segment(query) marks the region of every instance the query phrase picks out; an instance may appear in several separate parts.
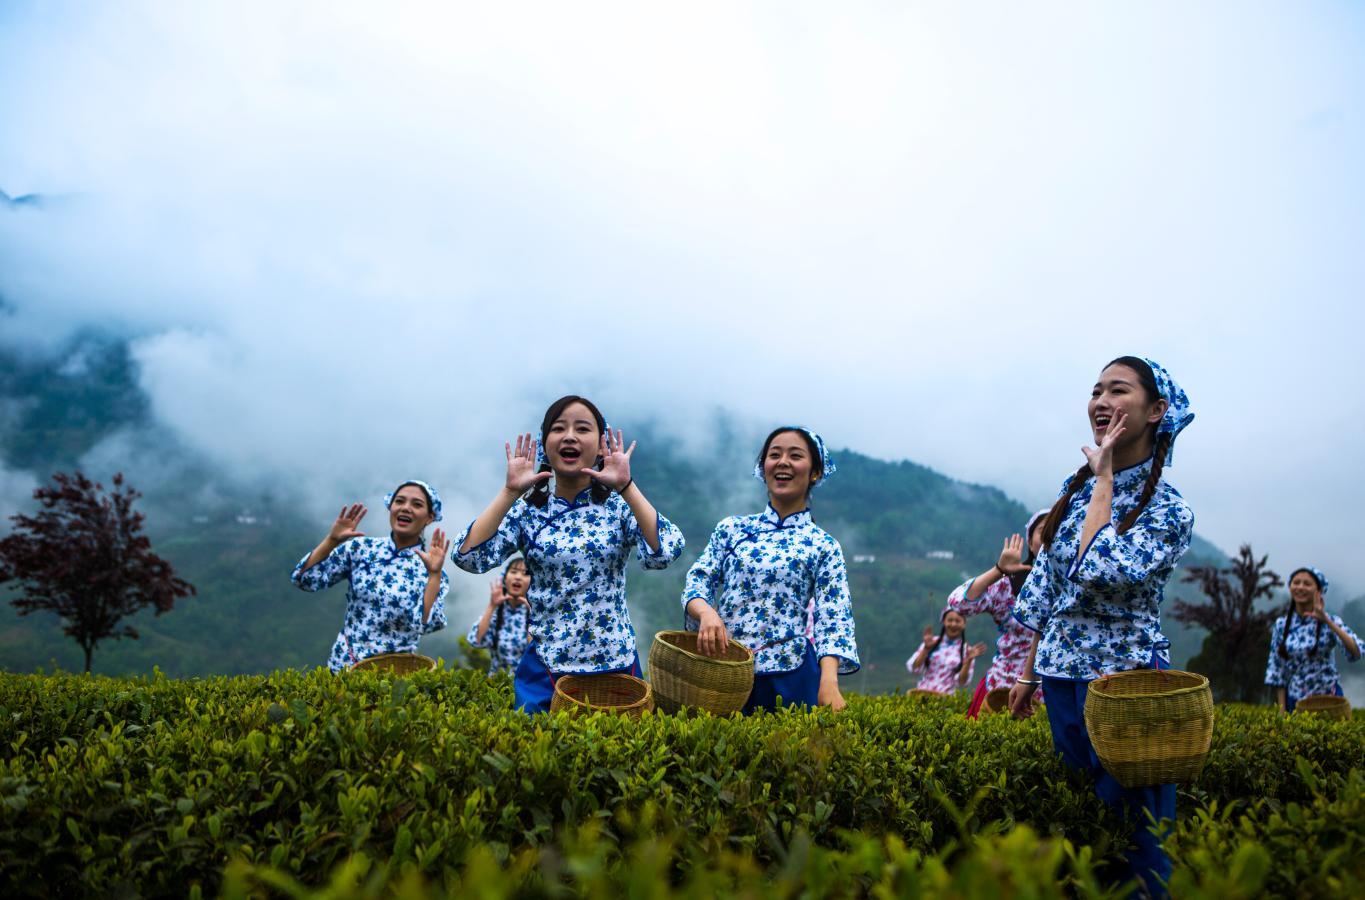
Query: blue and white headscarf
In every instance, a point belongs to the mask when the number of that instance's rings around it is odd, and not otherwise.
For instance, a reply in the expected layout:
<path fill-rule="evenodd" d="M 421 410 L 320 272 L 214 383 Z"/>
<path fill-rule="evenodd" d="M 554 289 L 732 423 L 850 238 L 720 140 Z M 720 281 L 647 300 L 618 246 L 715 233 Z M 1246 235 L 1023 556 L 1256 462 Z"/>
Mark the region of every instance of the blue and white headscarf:
<path fill-rule="evenodd" d="M 391 508 L 392 501 L 398 490 L 407 485 L 417 485 L 425 491 L 430 501 L 434 522 L 440 522 L 442 518 L 442 504 L 439 494 L 434 487 L 424 481 L 414 479 L 410 479 L 401 483 L 398 488 L 386 494 L 384 504 L 386 508 Z"/>
<path fill-rule="evenodd" d="M 1195 417 L 1191 411 L 1188 397 L 1166 369 L 1154 360 L 1143 357 L 1153 372 L 1160 397 L 1168 402 L 1168 408 L 1157 427 L 1157 434 L 1169 434 L 1170 438 L 1165 465 L 1172 465 L 1176 437 Z"/>
<path fill-rule="evenodd" d="M 800 431 L 809 437 L 816 446 L 820 459 L 822 476 L 812 484 L 812 488 L 817 487 L 824 483 L 837 469 L 835 461 L 828 451 L 822 438 L 812 430 L 803 426 L 783 426 L 778 431 Z M 760 481 L 765 483 L 763 459 L 755 463 L 754 477 Z"/>
<path fill-rule="evenodd" d="M 1324 600 L 1327 594 L 1329 586 L 1329 581 L 1323 572 L 1315 567 L 1311 566 L 1298 566 L 1291 575 L 1290 578 L 1292 581 L 1292 575 L 1300 571 L 1307 571 L 1314 577 L 1318 584 Z"/>

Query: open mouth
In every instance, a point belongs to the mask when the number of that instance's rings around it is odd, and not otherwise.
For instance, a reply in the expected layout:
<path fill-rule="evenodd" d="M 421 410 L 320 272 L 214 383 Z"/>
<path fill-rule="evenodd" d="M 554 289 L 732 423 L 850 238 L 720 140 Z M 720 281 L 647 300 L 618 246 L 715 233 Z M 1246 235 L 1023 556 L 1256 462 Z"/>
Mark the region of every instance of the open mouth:
<path fill-rule="evenodd" d="M 1111 414 L 1106 413 L 1096 414 L 1094 421 L 1095 427 L 1098 430 L 1106 429 L 1112 422 L 1112 418 Z"/>
<path fill-rule="evenodd" d="M 560 448 L 559 455 L 561 459 L 568 463 L 577 463 L 581 458 L 582 453 L 578 448 L 570 447 Z"/>
<path fill-rule="evenodd" d="M 773 476 L 775 482 L 784 483 L 790 482 L 794 479 L 794 475 L 789 472 L 776 472 Z"/>
<path fill-rule="evenodd" d="M 410 525 L 414 521 L 412 516 L 402 513 L 396 515 L 395 520 L 400 525 Z"/>

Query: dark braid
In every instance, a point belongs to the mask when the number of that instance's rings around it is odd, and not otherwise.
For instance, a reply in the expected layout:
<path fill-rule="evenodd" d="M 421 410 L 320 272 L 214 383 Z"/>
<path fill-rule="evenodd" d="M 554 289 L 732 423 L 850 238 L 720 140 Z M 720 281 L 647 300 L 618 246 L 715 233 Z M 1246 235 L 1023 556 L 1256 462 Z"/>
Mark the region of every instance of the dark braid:
<path fill-rule="evenodd" d="M 503 626 L 506 600 L 499 605 L 493 627 L 491 646 L 492 654 L 496 656 L 499 643 L 501 627 Z"/>
<path fill-rule="evenodd" d="M 1121 521 L 1116 529 L 1118 533 L 1123 534 L 1132 527 L 1151 499 L 1160 480 L 1171 438 L 1169 433 L 1158 434 L 1154 447 L 1152 466 L 1136 505 Z"/>
<path fill-rule="evenodd" d="M 1092 474 L 1088 463 L 1082 465 L 1072 477 L 1064 492 L 1054 504 L 1047 516 L 1043 528 L 1043 546 L 1050 548 L 1062 521 L 1065 517 L 1072 497 L 1085 483 Z"/>

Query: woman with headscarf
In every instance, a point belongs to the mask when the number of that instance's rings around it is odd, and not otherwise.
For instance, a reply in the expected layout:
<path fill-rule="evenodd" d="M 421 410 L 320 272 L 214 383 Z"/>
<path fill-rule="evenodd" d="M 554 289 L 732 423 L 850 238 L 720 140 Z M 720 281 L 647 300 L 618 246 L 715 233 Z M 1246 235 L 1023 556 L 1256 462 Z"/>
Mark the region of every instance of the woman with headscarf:
<path fill-rule="evenodd" d="M 1284 614 L 1273 625 L 1265 683 L 1275 688 L 1276 700 L 1282 712 L 1293 712 L 1299 700 L 1312 695 L 1343 695 L 1334 654 L 1339 647 L 1343 650 L 1349 663 L 1361 659 L 1360 639 L 1339 617 L 1326 612 L 1324 604 L 1329 582 L 1320 570 L 1309 566 L 1297 569 L 1291 574 L 1288 585 L 1291 601 Z"/>
<path fill-rule="evenodd" d="M 1172 867 L 1148 821 L 1175 818 L 1175 785 L 1127 789 L 1101 767 L 1088 735 L 1082 714 L 1090 681 L 1100 676 L 1133 669 L 1169 667 L 1169 642 L 1161 630 L 1160 612 L 1164 586 L 1192 539 L 1193 513 L 1179 493 L 1162 478 L 1163 469 L 1172 463 L 1175 439 L 1193 418 L 1187 397 L 1165 369 L 1150 359 L 1124 356 L 1106 365 L 1093 387 L 1087 413 L 1096 446 L 1082 448 L 1087 462 L 1066 481 L 1042 528 L 1043 550 L 1024 583 L 1014 609 L 1015 618 L 1037 633 L 1023 672 L 1011 693 L 1011 707 L 1016 717 L 1032 714 L 1031 695 L 1040 684 L 1046 689 L 1049 723 L 1055 747 L 1065 763 L 1094 775 L 1100 798 L 1126 815 L 1135 829 L 1126 862 L 1149 894 L 1162 897 Z"/>
<path fill-rule="evenodd" d="M 945 607 L 940 616 L 941 628 L 936 636 L 931 626 L 925 626 L 922 642 L 906 663 L 907 670 L 921 677 L 915 689 L 948 695 L 954 694 L 968 683 L 973 676 L 975 660 L 987 651 L 986 644 L 968 645 L 965 638 L 966 616 L 951 607 Z"/>
<path fill-rule="evenodd" d="M 810 491 L 834 474 L 836 467 L 821 438 L 805 427 L 786 426 L 775 429 L 766 439 L 755 463 L 754 476 L 765 484 L 769 502 L 762 513 L 726 518 L 717 524 L 704 550 L 689 570 L 682 597 L 688 627 L 698 629 L 698 651 L 706 655 L 719 655 L 731 637 L 755 653 L 755 683 L 743 713 L 775 708 L 778 703 L 828 706 L 838 711 L 846 705 L 838 687 L 838 675 L 855 673 L 859 667 L 845 560 L 839 542 L 813 522 L 808 502 Z M 807 638 L 808 606 L 812 637 Z"/>
<path fill-rule="evenodd" d="M 422 536 L 427 525 L 441 521 L 441 500 L 435 488 L 421 480 L 408 480 L 384 497 L 389 513 L 390 536 L 383 538 L 365 536 L 357 529 L 368 510 L 360 503 L 343 508 L 325 539 L 295 567 L 290 580 L 302 590 L 316 592 L 348 579 L 346 617 L 329 656 L 328 665 L 334 673 L 374 655 L 416 651 L 420 636 L 445 627 L 444 603 L 450 581 L 442 569 L 450 546 L 442 529 L 435 529 L 429 549 Z"/>
<path fill-rule="evenodd" d="M 490 583 L 490 601 L 482 615 L 472 625 L 466 638 L 471 647 L 490 650 L 489 675 L 504 671 L 511 675 L 515 672 L 529 643 L 529 606 L 526 595 L 530 582 L 524 559 L 515 558 L 507 563 L 500 578 Z"/>
<path fill-rule="evenodd" d="M 1014 619 L 1012 612 L 1015 600 L 1041 548 L 1041 526 L 1049 510 L 1045 509 L 1034 514 L 1027 523 L 1023 535 L 1015 534 L 1005 539 L 999 558 L 991 568 L 955 589 L 948 598 L 947 606 L 966 617 L 982 614 L 990 615 L 998 630 L 996 654 L 986 674 L 977 686 L 967 713 L 967 718 L 976 718 L 988 694 L 999 688 L 1009 689 L 1021 673 L 1032 642 L 1033 632 Z M 1038 691 L 1033 698 L 1034 702 L 1043 702 L 1042 692 Z M 1027 558 L 1022 557 L 1025 546 L 1028 551 Z"/>
<path fill-rule="evenodd" d="M 514 677 L 515 706 L 530 713 L 549 712 L 556 679 L 565 674 L 640 673 L 635 634 L 626 601 L 626 567 L 633 552 L 645 569 L 663 569 L 680 555 L 684 546 L 683 534 L 649 502 L 630 474 L 635 442 L 626 447 L 620 430 L 612 432 L 598 408 L 584 397 L 569 395 L 553 402 L 544 415 L 538 440 L 528 433 L 505 447 L 507 466 L 505 484 L 490 504 L 456 540 L 455 565 L 476 575 L 489 571 L 520 551 L 532 580 L 528 591 L 531 643 L 523 655 Z"/>

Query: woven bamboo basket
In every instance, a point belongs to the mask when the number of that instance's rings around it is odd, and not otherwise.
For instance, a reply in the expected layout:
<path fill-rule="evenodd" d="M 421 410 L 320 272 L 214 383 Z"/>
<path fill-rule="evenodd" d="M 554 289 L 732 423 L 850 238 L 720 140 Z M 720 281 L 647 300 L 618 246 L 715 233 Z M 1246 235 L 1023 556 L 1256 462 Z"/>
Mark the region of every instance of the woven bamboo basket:
<path fill-rule="evenodd" d="M 661 631 L 656 634 L 649 652 L 650 678 L 657 706 L 662 712 L 675 713 L 685 707 L 699 708 L 723 716 L 742 710 L 752 691 L 754 682 L 754 657 L 752 651 L 731 639 L 720 657 L 708 657 L 697 652 L 697 633 L 688 631 Z"/>
<path fill-rule="evenodd" d="M 373 656 L 354 663 L 348 668 L 352 670 L 386 671 L 399 675 L 434 669 L 436 665 L 436 661 L 424 655 L 413 653 L 390 653 Z"/>
<path fill-rule="evenodd" d="M 1351 719 L 1351 707 L 1349 702 L 1346 698 L 1332 695 L 1310 695 L 1297 701 L 1295 707 L 1295 713 L 1301 712 L 1339 719 Z"/>
<path fill-rule="evenodd" d="M 1139 669 L 1101 677 L 1090 684 L 1083 714 L 1089 736 L 1103 767 L 1126 788 L 1194 781 L 1202 769 L 1210 749 L 1213 727 L 1213 701 L 1207 678 L 1199 674 L 1175 670 Z"/>
<path fill-rule="evenodd" d="M 1010 689 L 1006 687 L 1000 687 L 988 692 L 984 700 L 983 707 L 988 713 L 999 713 L 1008 711 L 1008 704 Z"/>
<path fill-rule="evenodd" d="M 639 718 L 645 711 L 654 709 L 653 695 L 649 684 L 640 678 L 620 673 L 602 674 L 565 675 L 557 678 L 551 704 L 551 712 L 566 711 L 576 713 L 605 712 Z"/>

